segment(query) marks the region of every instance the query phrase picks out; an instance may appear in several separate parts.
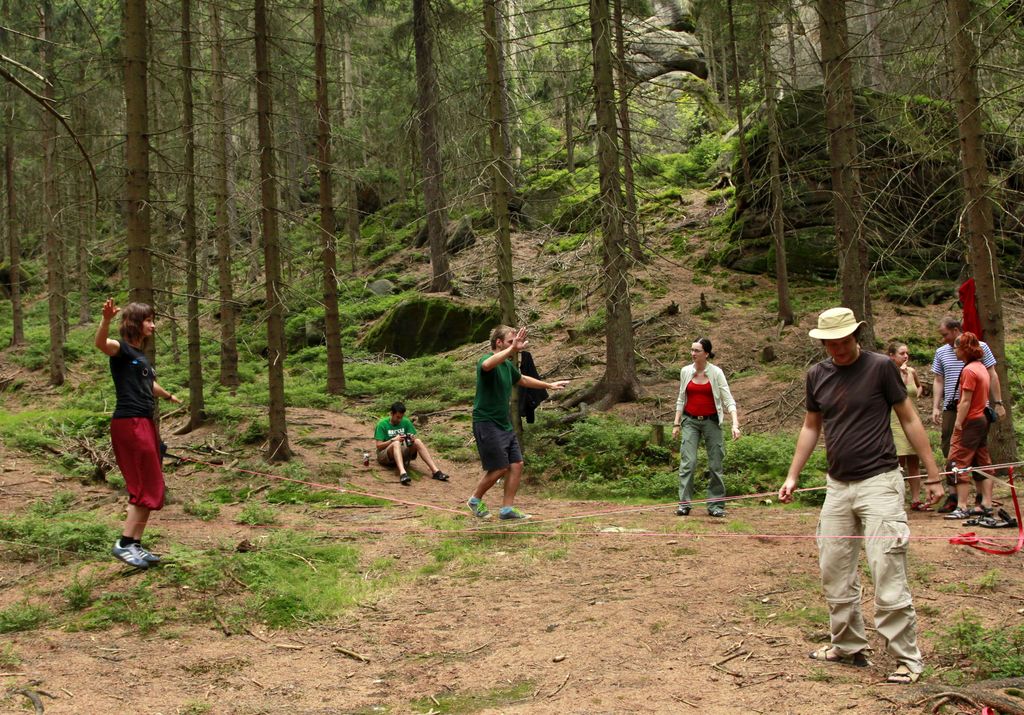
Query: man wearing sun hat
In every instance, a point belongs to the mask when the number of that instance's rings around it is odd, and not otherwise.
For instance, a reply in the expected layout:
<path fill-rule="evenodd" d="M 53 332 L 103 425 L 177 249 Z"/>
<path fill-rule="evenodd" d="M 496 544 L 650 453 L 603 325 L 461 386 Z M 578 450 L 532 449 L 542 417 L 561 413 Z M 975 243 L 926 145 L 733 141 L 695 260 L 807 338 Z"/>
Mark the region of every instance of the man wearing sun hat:
<path fill-rule="evenodd" d="M 829 357 L 813 366 L 806 375 L 806 414 L 786 480 L 779 491 L 780 501 L 791 502 L 802 470 L 824 430 L 828 469 L 826 498 L 819 517 L 818 543 L 821 578 L 830 614 L 831 644 L 809 654 L 813 660 L 859 666 L 869 665 L 865 652 L 869 647 L 862 615 L 858 561 L 862 540 L 875 587 L 875 626 L 898 665 L 887 681 L 904 684 L 916 682 L 924 667 L 916 639 L 916 618 L 906 574 L 906 553 L 910 533 L 903 505 L 905 488 L 889 426 L 890 411 L 894 409 L 908 438 L 927 470 L 926 488 L 931 504 L 942 497 L 941 481 L 927 436 L 895 365 L 886 356 L 861 349 L 857 338 L 861 325 L 849 308 L 832 308 L 820 314 L 817 327 L 808 332 L 811 338 L 820 339 Z"/>

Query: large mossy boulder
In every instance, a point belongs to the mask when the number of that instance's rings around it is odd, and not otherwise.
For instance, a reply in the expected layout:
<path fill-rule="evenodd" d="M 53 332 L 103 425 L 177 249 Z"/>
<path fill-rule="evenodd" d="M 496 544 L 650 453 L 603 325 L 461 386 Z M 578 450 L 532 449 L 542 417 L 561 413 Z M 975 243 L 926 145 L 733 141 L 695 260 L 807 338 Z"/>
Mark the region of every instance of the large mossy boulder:
<path fill-rule="evenodd" d="M 913 275 L 936 280 L 957 281 L 964 271 L 964 243 L 957 231 L 963 206 L 955 108 L 947 102 L 920 97 L 888 95 L 861 89 L 855 95 L 858 141 L 863 153 L 858 159 L 864 211 L 864 233 L 869 249 L 869 259 L 875 273 Z M 830 278 L 837 272 L 828 141 L 821 88 L 792 91 L 779 101 L 777 112 L 783 156 L 783 217 L 789 273 Z M 728 266 L 758 272 L 775 266 L 770 222 L 769 153 L 767 122 L 763 113 L 747 135 L 752 181 L 745 184 L 738 157 L 731 176 L 736 183 L 735 206 L 729 228 L 729 248 L 720 252 Z M 998 186 L 997 204 L 1012 206 L 1010 180 L 1020 172 L 1012 165 L 1017 154 L 987 136 L 993 183 Z M 996 213 L 996 242 L 1004 272 L 1021 277 L 1020 234 L 1003 210 Z"/>
<path fill-rule="evenodd" d="M 377 321 L 362 340 L 362 346 L 369 351 L 390 353 L 409 358 L 446 351 L 467 343 L 479 342 L 487 339 L 492 328 L 500 323 L 500 312 L 497 305 L 483 306 L 473 306 L 457 303 L 448 299 L 430 296 L 413 298 L 398 304 Z"/>

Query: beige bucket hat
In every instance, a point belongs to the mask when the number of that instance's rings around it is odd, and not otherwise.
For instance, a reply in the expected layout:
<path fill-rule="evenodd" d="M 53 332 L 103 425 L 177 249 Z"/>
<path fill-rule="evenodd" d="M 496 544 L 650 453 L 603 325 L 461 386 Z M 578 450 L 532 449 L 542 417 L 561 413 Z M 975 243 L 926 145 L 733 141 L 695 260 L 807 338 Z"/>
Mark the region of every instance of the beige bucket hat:
<path fill-rule="evenodd" d="M 866 321 L 857 321 L 852 310 L 844 307 L 837 307 L 822 312 L 818 318 L 818 327 L 809 331 L 809 337 L 816 339 L 842 339 L 855 331 Z"/>

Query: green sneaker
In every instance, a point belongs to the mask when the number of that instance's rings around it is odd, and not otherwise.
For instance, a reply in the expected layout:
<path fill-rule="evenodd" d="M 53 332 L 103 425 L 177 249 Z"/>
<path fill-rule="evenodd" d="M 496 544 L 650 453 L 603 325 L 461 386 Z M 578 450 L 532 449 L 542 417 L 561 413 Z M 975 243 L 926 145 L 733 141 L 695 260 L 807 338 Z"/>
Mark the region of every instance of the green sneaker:
<path fill-rule="evenodd" d="M 504 520 L 525 520 L 531 518 L 531 516 L 514 507 L 502 507 L 499 513 L 499 519 Z"/>
<path fill-rule="evenodd" d="M 475 517 L 483 519 L 488 518 L 492 515 L 483 501 L 472 496 L 467 502 L 467 505 Z"/>

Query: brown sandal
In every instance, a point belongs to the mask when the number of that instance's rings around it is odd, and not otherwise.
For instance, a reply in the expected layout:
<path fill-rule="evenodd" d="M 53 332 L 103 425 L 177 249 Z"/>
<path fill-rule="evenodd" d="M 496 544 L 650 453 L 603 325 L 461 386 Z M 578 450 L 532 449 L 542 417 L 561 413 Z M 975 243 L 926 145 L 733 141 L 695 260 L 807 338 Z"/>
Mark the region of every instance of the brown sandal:
<path fill-rule="evenodd" d="M 895 671 L 888 675 L 886 682 L 892 684 L 896 684 L 907 685 L 916 683 L 920 677 L 920 673 L 913 672 L 904 664 L 900 664 Z"/>
<path fill-rule="evenodd" d="M 872 665 L 862 650 L 853 654 L 845 655 L 838 654 L 832 646 L 826 645 L 809 654 L 809 659 L 830 663 L 848 665 L 856 667 L 866 667 Z"/>

